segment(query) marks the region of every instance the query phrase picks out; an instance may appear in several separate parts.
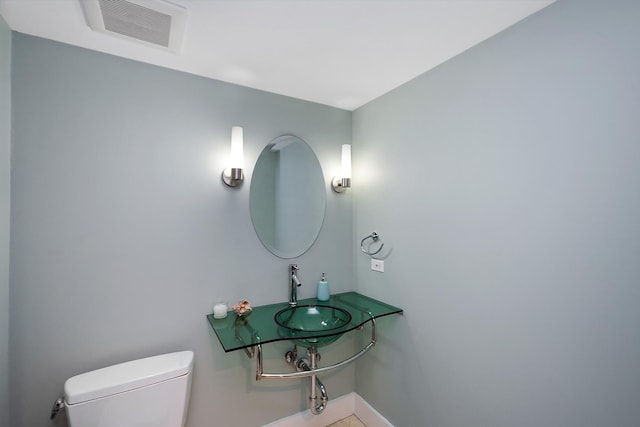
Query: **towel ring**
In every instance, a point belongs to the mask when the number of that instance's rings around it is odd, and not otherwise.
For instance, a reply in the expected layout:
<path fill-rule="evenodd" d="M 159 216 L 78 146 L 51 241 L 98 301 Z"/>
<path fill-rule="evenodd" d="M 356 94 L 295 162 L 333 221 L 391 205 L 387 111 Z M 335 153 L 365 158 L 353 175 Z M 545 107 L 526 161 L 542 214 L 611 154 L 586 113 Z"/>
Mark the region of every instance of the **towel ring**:
<path fill-rule="evenodd" d="M 384 243 L 381 244 L 377 251 L 373 252 L 368 252 L 364 247 L 364 243 L 367 239 L 371 239 L 374 241 L 372 242 L 377 242 L 380 237 L 375 231 L 368 236 L 367 236 L 361 240 L 361 251 L 367 255 L 372 256 L 377 254 L 381 251 L 384 246 Z"/>

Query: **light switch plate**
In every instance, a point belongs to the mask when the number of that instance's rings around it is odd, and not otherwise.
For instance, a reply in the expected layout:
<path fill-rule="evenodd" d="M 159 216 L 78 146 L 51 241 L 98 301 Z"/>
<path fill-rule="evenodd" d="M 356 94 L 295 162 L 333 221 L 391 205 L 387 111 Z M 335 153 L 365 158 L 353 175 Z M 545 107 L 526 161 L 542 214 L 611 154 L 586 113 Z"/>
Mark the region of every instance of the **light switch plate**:
<path fill-rule="evenodd" d="M 382 272 L 380 273 L 384 272 L 384 261 L 382 260 L 372 258 L 371 261 L 371 269 L 375 271 Z"/>

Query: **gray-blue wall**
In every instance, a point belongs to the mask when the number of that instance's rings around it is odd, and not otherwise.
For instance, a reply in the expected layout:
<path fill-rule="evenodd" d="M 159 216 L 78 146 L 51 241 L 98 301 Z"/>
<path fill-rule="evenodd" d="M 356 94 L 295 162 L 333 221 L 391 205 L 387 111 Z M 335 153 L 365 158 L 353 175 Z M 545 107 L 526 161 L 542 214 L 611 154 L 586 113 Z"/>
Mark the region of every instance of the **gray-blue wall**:
<path fill-rule="evenodd" d="M 8 402 L 9 365 L 9 261 L 10 221 L 9 217 L 10 211 L 10 171 L 11 137 L 11 83 L 10 79 L 11 67 L 11 45 L 12 35 L 9 28 L 0 15 L 0 402 Z M 0 414 L 0 426 L 8 425 L 9 413 Z"/>
<path fill-rule="evenodd" d="M 379 346 L 356 367 L 356 391 L 399 427 L 527 427 L 638 427 L 640 419 L 640 113 L 640 2 L 561 0 L 528 19 L 354 112 L 354 172 L 355 240 L 377 230 L 388 248 L 384 274 L 371 272 L 368 259 L 360 255 L 355 260 L 358 290 L 404 307 L 406 316 L 381 328 Z"/>
<path fill-rule="evenodd" d="M 205 318 L 217 297 L 233 302 L 245 297 L 257 305 L 287 300 L 287 260 L 276 258 L 264 249 L 253 229 L 249 213 L 249 187 L 253 165 L 263 147 L 280 134 L 294 134 L 306 140 L 318 156 L 325 173 L 328 205 L 322 233 L 312 249 L 295 261 L 301 266 L 300 298 L 315 295 L 315 283 L 323 271 L 331 272 L 335 292 L 353 289 L 352 230 L 352 198 L 330 194 L 329 180 L 338 171 L 341 145 L 351 140 L 351 112 L 340 110 L 181 73 L 16 33 L 13 38 L 13 124 L 11 280 L 11 406 L 14 410 L 12 427 L 49 426 L 48 411 L 68 377 L 96 368 L 144 356 L 185 349 L 195 350 L 195 372 L 188 426 L 199 427 L 208 425 L 254 427 L 307 408 L 307 380 L 254 382 L 255 364 L 240 352 L 224 354 Z M 229 152 L 232 125 L 244 126 L 247 182 L 237 191 L 223 186 L 220 176 Z M 353 390 L 355 369 L 349 368 L 325 380 L 333 398 Z M 287 346 L 267 346 L 269 371 L 287 370 L 282 357 Z M 350 340 L 344 340 L 326 359 L 352 351 Z"/>
<path fill-rule="evenodd" d="M 377 348 L 356 364 L 355 390 L 399 427 L 640 426 L 640 371 L 639 312 L 640 195 L 640 95 L 639 4 L 630 1 L 560 0 L 534 16 L 353 113 L 354 188 L 338 197 L 328 192 L 327 217 L 319 240 L 298 262 L 308 286 L 301 288 L 302 296 L 311 296 L 317 273 L 333 267 L 332 291 L 349 290 L 354 266 L 359 291 L 406 308 L 405 316 L 381 320 Z M 306 407 L 306 386 L 301 382 L 253 383 L 254 365 L 240 353 L 224 354 L 204 319 L 214 299 L 248 297 L 258 305 L 286 298 L 285 261 L 265 251 L 252 230 L 248 204 L 249 166 L 246 185 L 239 191 L 226 190 L 219 181 L 232 125 L 244 125 L 247 165 L 253 164 L 263 146 L 280 133 L 293 133 L 307 140 L 319 156 L 327 181 L 338 172 L 340 145 L 352 138 L 350 113 L 128 61 L 15 33 L 13 39 L 14 158 L 12 166 L 11 389 L 12 427 L 48 426 L 48 411 L 67 376 L 127 359 L 186 348 L 194 349 L 197 359 L 189 426 L 220 425 L 257 426 Z M 374 229 L 385 239 L 385 274 L 371 272 L 369 260 L 353 246 Z M 326 380 L 332 398 L 353 389 L 352 368 Z M 9 34 L 0 21 L 0 64 L 7 64 Z M 8 127 L 0 127 L 0 149 L 9 150 Z M 0 121 L 8 123 L 11 111 L 0 96 Z M 271 367 L 284 369 L 277 347 L 270 354 Z M 349 351 L 350 341 L 337 342 L 337 353 Z M 9 91 L 4 75 L 0 74 L 0 91 Z M 0 236 L 0 251 L 10 239 Z"/>

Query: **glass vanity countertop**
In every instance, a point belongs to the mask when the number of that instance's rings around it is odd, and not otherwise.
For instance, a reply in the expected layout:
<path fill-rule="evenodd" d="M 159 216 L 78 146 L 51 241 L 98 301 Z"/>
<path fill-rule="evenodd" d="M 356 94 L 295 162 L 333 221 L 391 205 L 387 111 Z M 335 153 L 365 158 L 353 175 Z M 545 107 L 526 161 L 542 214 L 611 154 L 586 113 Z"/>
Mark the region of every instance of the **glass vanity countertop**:
<path fill-rule="evenodd" d="M 291 332 L 277 324 L 273 317 L 280 311 L 289 307 L 287 302 L 255 307 L 249 315 L 239 317 L 231 310 L 226 317 L 221 319 L 214 318 L 213 313 L 206 317 L 216 334 L 224 350 L 228 352 L 250 347 L 254 345 L 285 340 L 325 337 L 339 335 L 357 328 L 373 318 L 377 318 L 393 314 L 402 314 L 403 310 L 399 308 L 355 292 L 348 292 L 333 295 L 329 301 L 319 301 L 315 298 L 298 300 L 298 306 L 311 305 L 321 305 L 341 308 L 351 313 L 351 320 L 342 327 L 321 332 L 309 332 L 301 331 L 292 336 Z"/>

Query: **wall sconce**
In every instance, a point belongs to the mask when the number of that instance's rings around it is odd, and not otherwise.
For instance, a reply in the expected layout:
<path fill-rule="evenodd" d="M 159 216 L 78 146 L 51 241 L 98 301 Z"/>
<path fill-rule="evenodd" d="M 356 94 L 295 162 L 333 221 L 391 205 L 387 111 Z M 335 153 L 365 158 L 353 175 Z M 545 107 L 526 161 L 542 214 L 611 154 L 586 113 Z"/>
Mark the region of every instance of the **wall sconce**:
<path fill-rule="evenodd" d="M 243 127 L 234 126 L 232 127 L 231 148 L 231 153 L 229 167 L 223 170 L 222 177 L 224 183 L 230 187 L 236 187 L 241 185 L 244 179 L 243 168 L 244 164 L 243 147 Z"/>
<path fill-rule="evenodd" d="M 351 187 L 351 144 L 342 144 L 341 167 L 341 176 L 333 178 L 332 183 L 333 190 L 338 193 L 343 193 L 346 189 Z"/>

